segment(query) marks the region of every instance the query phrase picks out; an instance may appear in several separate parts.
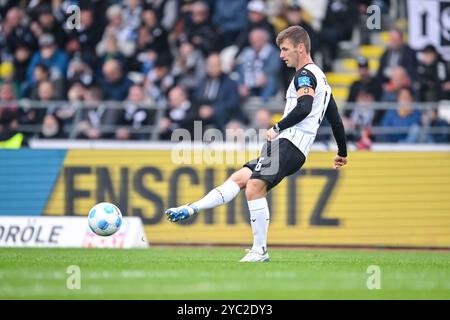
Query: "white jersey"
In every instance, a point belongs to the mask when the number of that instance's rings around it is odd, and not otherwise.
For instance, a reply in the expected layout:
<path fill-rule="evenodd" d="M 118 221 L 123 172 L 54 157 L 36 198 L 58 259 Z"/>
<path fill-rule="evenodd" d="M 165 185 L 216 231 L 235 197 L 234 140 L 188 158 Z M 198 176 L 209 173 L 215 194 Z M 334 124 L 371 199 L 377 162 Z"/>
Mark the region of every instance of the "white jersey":
<path fill-rule="evenodd" d="M 316 64 L 308 64 L 297 71 L 286 93 L 286 103 L 284 111 L 283 118 L 287 116 L 297 105 L 297 91 L 303 87 L 308 87 L 314 89 L 314 94 L 312 108 L 308 116 L 300 122 L 293 126 L 284 130 L 279 134 L 279 138 L 285 138 L 291 141 L 306 157 L 308 154 L 317 134 L 317 131 L 324 116 L 331 97 L 331 88 L 328 84 L 326 77 L 322 70 Z"/>

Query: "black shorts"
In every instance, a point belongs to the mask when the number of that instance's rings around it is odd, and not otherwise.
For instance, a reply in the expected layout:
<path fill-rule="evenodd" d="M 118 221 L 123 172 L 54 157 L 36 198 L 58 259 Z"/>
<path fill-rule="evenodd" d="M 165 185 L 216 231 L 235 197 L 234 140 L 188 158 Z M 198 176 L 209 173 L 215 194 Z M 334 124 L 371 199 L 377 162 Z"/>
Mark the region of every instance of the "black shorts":
<path fill-rule="evenodd" d="M 259 157 L 246 163 L 243 167 L 247 167 L 253 172 L 250 179 L 260 179 L 268 182 L 268 191 L 278 184 L 287 176 L 291 175 L 299 170 L 304 164 L 306 159 L 303 153 L 289 140 L 284 138 L 279 139 L 265 144 Z"/>

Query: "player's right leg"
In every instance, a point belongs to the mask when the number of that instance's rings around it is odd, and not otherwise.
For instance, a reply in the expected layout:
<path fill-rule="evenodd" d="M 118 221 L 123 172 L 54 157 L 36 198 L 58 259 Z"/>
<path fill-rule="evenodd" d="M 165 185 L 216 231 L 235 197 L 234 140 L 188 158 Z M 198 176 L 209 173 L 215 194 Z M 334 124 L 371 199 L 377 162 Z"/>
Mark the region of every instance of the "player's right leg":
<path fill-rule="evenodd" d="M 167 214 L 169 220 L 173 222 L 180 220 L 186 219 L 195 214 L 201 210 L 210 209 L 228 203 L 234 199 L 241 189 L 244 189 L 253 171 L 248 167 L 243 167 L 231 175 L 225 182 L 225 183 L 213 189 L 205 196 L 201 199 L 193 203 L 174 208 L 167 209 L 165 213 Z"/>

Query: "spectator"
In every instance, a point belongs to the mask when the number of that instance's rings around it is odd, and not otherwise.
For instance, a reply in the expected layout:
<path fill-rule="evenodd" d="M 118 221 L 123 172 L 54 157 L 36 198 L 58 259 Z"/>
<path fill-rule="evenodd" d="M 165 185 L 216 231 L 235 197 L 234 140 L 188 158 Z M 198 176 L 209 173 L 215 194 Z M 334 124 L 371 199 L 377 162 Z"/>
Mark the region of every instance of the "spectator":
<path fill-rule="evenodd" d="M 36 8 L 37 16 L 36 21 L 32 22 L 30 27 L 36 39 L 40 39 L 43 35 L 47 34 L 51 34 L 54 38 L 55 45 L 60 49 L 64 48 L 66 41 L 66 35 L 63 29 L 61 24 L 56 20 L 53 14 L 51 6 L 45 5 L 40 5 Z"/>
<path fill-rule="evenodd" d="M 381 98 L 381 102 L 397 102 L 399 90 L 403 88 L 411 86 L 411 81 L 404 68 L 398 66 L 392 70 L 391 76 L 389 82 L 383 85 L 383 90 Z M 377 110 L 375 117 L 374 123 L 378 125 L 383 117 L 385 110 Z"/>
<path fill-rule="evenodd" d="M 377 78 L 380 82 L 385 83 L 389 80 L 391 76 L 394 69 L 399 66 L 403 67 L 406 71 L 410 78 L 414 79 L 416 78 L 417 62 L 416 54 L 407 44 L 403 42 L 403 35 L 401 31 L 396 29 L 392 29 L 389 34 L 390 38 L 389 45 L 385 52 L 383 54 L 380 60 L 380 65 L 377 74 Z"/>
<path fill-rule="evenodd" d="M 44 139 L 60 139 L 67 138 L 67 137 L 63 132 L 63 127 L 61 121 L 53 114 L 46 114 L 43 120 L 41 131 L 39 135 L 39 138 Z"/>
<path fill-rule="evenodd" d="M 260 0 L 253 0 L 248 3 L 247 9 L 249 22 L 246 28 L 242 29 L 236 41 L 236 45 L 237 45 L 239 49 L 238 54 L 246 47 L 250 46 L 249 39 L 249 35 L 253 30 L 258 29 L 263 29 L 267 32 L 268 38 L 268 43 L 275 43 L 275 31 L 273 25 L 269 21 L 266 15 L 266 6 L 264 2 Z"/>
<path fill-rule="evenodd" d="M 69 61 L 70 60 L 77 56 L 81 56 L 81 45 L 76 35 L 72 34 L 71 34 L 67 36 L 67 39 L 65 47 L 65 51 L 68 56 Z"/>
<path fill-rule="evenodd" d="M 422 117 L 422 124 L 424 128 L 424 142 L 429 143 L 448 143 L 450 140 L 450 124 L 446 120 L 439 117 L 438 109 L 433 109 L 424 113 Z"/>
<path fill-rule="evenodd" d="M 9 53 L 14 52 L 19 45 L 25 46 L 31 50 L 37 49 L 37 44 L 33 34 L 30 29 L 27 25 L 23 23 L 26 17 L 21 9 L 16 7 L 11 7 L 8 11 L 4 21 L 0 24 L 0 48 L 0 52 L 3 50 L 8 50 Z"/>
<path fill-rule="evenodd" d="M 105 29 L 101 40 L 98 44 L 96 48 L 97 55 L 102 56 L 107 52 L 107 46 L 114 42 L 117 44 L 118 50 L 123 56 L 128 57 L 132 56 L 135 51 L 135 43 L 133 37 L 133 32 L 130 28 L 126 28 L 123 20 L 122 13 L 122 9 L 120 5 L 111 5 L 107 10 L 106 14 L 108 19 L 108 23 Z"/>
<path fill-rule="evenodd" d="M 103 41 L 105 41 L 103 43 L 104 47 L 99 51 L 98 52 L 98 56 L 100 61 L 100 65 L 102 65 L 107 61 L 111 59 L 117 60 L 118 61 L 124 66 L 126 66 L 127 59 L 126 58 L 120 50 L 118 42 L 117 37 L 116 37 L 112 35 L 108 35 Z"/>
<path fill-rule="evenodd" d="M 81 111 L 81 120 L 75 129 L 74 135 L 78 138 L 83 139 L 91 139 L 110 138 L 113 136 L 114 128 L 118 123 L 119 120 L 120 110 L 113 108 L 109 108 L 105 102 L 102 102 L 102 91 L 97 87 L 92 87 L 86 92 L 85 97 L 86 108 Z"/>
<path fill-rule="evenodd" d="M 33 76 L 33 72 L 35 68 L 38 64 L 44 64 L 49 68 L 50 72 L 50 79 L 55 80 L 64 79 L 67 71 L 68 58 L 65 52 L 59 50 L 56 45 L 53 35 L 49 34 L 45 34 L 40 37 L 39 42 L 40 50 L 34 54 L 31 60 L 28 70 L 28 81 L 32 82 L 35 81 Z"/>
<path fill-rule="evenodd" d="M 67 76 L 67 80 L 70 86 L 71 85 L 77 82 L 82 84 L 86 87 L 93 85 L 94 80 L 94 76 L 93 71 L 88 64 L 83 61 L 80 55 L 76 55 L 70 62 L 68 67 Z"/>
<path fill-rule="evenodd" d="M 127 97 L 129 89 L 133 83 L 127 77 L 123 75 L 122 67 L 117 60 L 112 59 L 105 62 L 102 69 L 103 71 L 103 79 L 100 81 L 102 89 L 104 93 L 104 98 L 108 100 L 123 101 Z"/>
<path fill-rule="evenodd" d="M 142 1 L 143 0 L 125 0 L 127 1 L 123 1 L 124 5 L 124 7 L 122 11 L 122 18 L 124 22 L 123 28 L 128 29 L 130 33 L 134 32 L 139 26 L 141 22 L 141 15 L 143 10 Z"/>
<path fill-rule="evenodd" d="M 261 97 L 265 102 L 277 93 L 280 74 L 280 69 L 281 65 L 277 49 L 273 44 L 269 43 L 269 35 L 265 29 L 255 29 L 249 34 L 250 43 L 250 47 L 245 48 L 238 58 L 238 71 L 240 75 L 240 85 L 239 89 L 241 97 L 256 96 Z"/>
<path fill-rule="evenodd" d="M 265 141 L 266 139 L 266 134 L 267 130 L 273 126 L 272 116 L 271 112 L 268 109 L 264 108 L 262 109 L 258 109 L 255 114 L 253 126 L 252 126 L 256 131 L 256 136 L 253 138 L 257 139 L 257 142 Z"/>
<path fill-rule="evenodd" d="M 132 66 L 134 70 L 139 70 L 137 71 L 143 74 L 146 75 L 150 72 L 155 68 L 156 62 L 159 56 L 157 52 L 152 50 L 142 51 L 138 49 L 137 54 L 132 62 Z M 146 32 L 148 31 L 143 31 Z M 138 38 L 139 39 L 139 35 Z M 139 44 L 139 40 L 138 41 Z"/>
<path fill-rule="evenodd" d="M 17 117 L 16 113 L 9 110 L 5 110 L 0 115 L 0 149 L 18 149 L 22 147 L 27 145 L 27 143 L 24 135 L 17 131 L 18 125 Z"/>
<path fill-rule="evenodd" d="M 165 117 L 161 119 L 159 125 L 160 139 L 166 140 L 170 140 L 172 133 L 178 129 L 187 129 L 193 138 L 194 120 L 198 119 L 198 109 L 189 101 L 186 90 L 179 86 L 176 86 L 169 91 L 169 108 L 166 110 Z"/>
<path fill-rule="evenodd" d="M 355 102 L 359 92 L 363 90 L 369 91 L 376 101 L 380 99 L 381 95 L 382 89 L 379 83 L 375 78 L 370 75 L 369 65 L 368 60 L 364 57 L 360 57 L 358 60 L 358 67 L 359 79 L 352 83 L 349 91 L 349 95 L 347 99 L 348 102 Z"/>
<path fill-rule="evenodd" d="M 0 116 L 3 111 L 8 110 L 14 112 L 18 111 L 17 110 L 17 104 L 16 97 L 13 84 L 10 82 L 4 82 L 0 84 Z"/>
<path fill-rule="evenodd" d="M 355 102 L 356 104 L 354 108 L 343 117 L 343 121 L 347 136 L 347 140 L 357 142 L 358 149 L 370 149 L 372 145 L 371 133 L 375 115 L 375 110 L 371 108 L 375 100 L 374 93 L 364 88 L 362 88 L 357 92 Z"/>
<path fill-rule="evenodd" d="M 272 116 L 271 112 L 267 109 L 263 108 L 256 111 L 254 120 L 254 124 L 253 127 L 258 130 L 266 130 L 272 127 L 273 125 Z"/>
<path fill-rule="evenodd" d="M 163 57 L 158 57 L 155 63 L 155 67 L 147 74 L 144 84 L 144 88 L 147 96 L 154 102 L 159 105 L 166 105 L 167 101 L 166 97 L 167 97 L 169 90 L 174 86 L 175 82 L 174 78 L 170 72 L 170 67 Z"/>
<path fill-rule="evenodd" d="M 45 82 L 50 82 L 53 87 L 53 98 L 57 100 L 61 100 L 65 98 L 64 95 L 64 80 L 65 79 L 61 78 L 51 81 L 50 69 L 44 64 L 39 64 L 34 68 L 33 75 L 33 81 L 24 83 L 21 88 L 21 96 L 34 100 L 38 100 L 38 90 L 40 83 Z"/>
<path fill-rule="evenodd" d="M 79 109 L 82 102 L 86 94 L 86 89 L 81 82 L 74 82 L 70 87 L 67 94 L 68 98 L 68 103 L 60 106 L 52 110 L 52 114 L 56 119 L 61 130 L 61 135 L 64 131 L 64 135 L 66 138 L 66 133 L 71 131 L 72 129 L 74 117 L 76 113 Z"/>
<path fill-rule="evenodd" d="M 222 73 L 220 56 L 217 54 L 211 54 L 207 60 L 207 76 L 198 87 L 195 93 L 195 100 L 199 108 L 199 118 L 207 125 L 212 125 L 216 128 L 223 130 L 226 123 L 232 120 L 238 120 L 244 122 L 245 118 L 239 106 L 239 96 L 237 83 L 230 79 L 227 74 Z"/>
<path fill-rule="evenodd" d="M 405 69 L 401 67 L 397 67 L 392 70 L 391 75 L 389 81 L 383 85 L 383 90 L 381 100 L 383 102 L 393 102 L 397 101 L 397 97 L 399 90 L 405 87 L 409 87 L 411 84 L 411 80 L 407 73 Z"/>
<path fill-rule="evenodd" d="M 39 107 L 31 106 L 33 107 L 21 110 L 20 124 L 35 125 L 41 124 L 48 110 L 53 111 L 57 106 L 52 102 L 55 98 L 55 90 L 53 84 L 48 80 L 43 80 L 36 84 L 37 89 L 35 93 L 36 94 L 35 99 L 41 102 Z"/>
<path fill-rule="evenodd" d="M 1 19 L 0 30 L 0 44 L 4 54 L 7 48 L 12 44 L 11 39 L 14 35 L 13 33 L 16 28 L 20 26 L 22 16 L 22 12 L 17 8 L 11 8 L 7 13 L 5 19 Z"/>
<path fill-rule="evenodd" d="M 21 96 L 28 98 L 35 99 L 37 99 L 37 89 L 39 84 L 43 81 L 50 81 L 50 71 L 48 67 L 46 65 L 42 64 L 37 64 L 33 70 L 33 74 L 32 81 L 28 81 L 22 84 L 21 89 Z"/>
<path fill-rule="evenodd" d="M 108 22 L 108 19 L 106 14 L 108 9 L 112 3 L 116 3 L 119 1 L 104 1 L 80 0 L 76 0 L 79 1 L 80 11 L 80 21 L 82 25 L 84 24 L 82 15 L 86 11 L 92 11 L 92 17 L 95 17 L 95 22 L 93 25 L 100 33 L 99 37 L 95 44 L 99 41 L 104 30 Z"/>
<path fill-rule="evenodd" d="M 222 41 L 221 49 L 233 45 L 236 41 L 239 34 L 246 26 L 248 21 L 247 16 L 247 0 L 236 0 L 232 1 L 226 0 L 215 0 L 215 9 L 213 17 L 213 21 L 221 37 Z"/>
<path fill-rule="evenodd" d="M 444 83 L 450 81 L 450 75 L 445 62 L 440 57 L 436 49 L 433 45 L 428 45 L 422 50 L 419 61 L 419 65 L 417 71 L 418 77 L 419 97 L 419 101 L 430 102 L 441 100 L 444 96 L 444 90 L 445 86 Z"/>
<path fill-rule="evenodd" d="M 178 18 L 178 5 L 177 0 L 152 0 L 148 7 L 152 8 L 156 13 L 158 20 L 167 32 L 173 30 L 176 22 Z"/>
<path fill-rule="evenodd" d="M 226 124 L 225 129 L 226 136 L 227 142 L 241 143 L 242 144 L 246 143 L 246 129 L 245 124 L 237 120 L 231 120 Z"/>
<path fill-rule="evenodd" d="M 80 12 L 80 28 L 72 30 L 70 36 L 78 41 L 82 59 L 88 63 L 93 67 L 97 61 L 96 50 L 95 52 L 96 47 L 100 40 L 102 36 L 103 29 L 101 24 L 97 16 L 94 24 L 94 11 L 92 5 L 82 5 Z"/>
<path fill-rule="evenodd" d="M 370 30 L 367 26 L 367 11 L 368 7 L 372 5 L 373 4 L 378 5 L 382 1 L 377 0 L 373 1 L 374 0 L 357 0 L 358 10 L 359 11 L 358 18 L 358 25 L 359 39 L 360 37 L 359 44 L 362 45 L 370 45 L 371 41 L 370 35 L 371 35 L 372 30 Z M 378 3 L 375 2 L 377 1 Z"/>
<path fill-rule="evenodd" d="M 320 34 L 323 52 L 323 68 L 325 72 L 332 70 L 332 62 L 336 59 L 338 50 L 338 43 L 342 41 L 347 41 L 351 40 L 354 26 L 356 25 L 359 13 L 357 4 L 355 0 L 328 0 L 325 17 L 322 22 L 322 26 Z"/>
<path fill-rule="evenodd" d="M 168 42 L 168 34 L 166 30 L 162 27 L 158 19 L 156 12 L 150 8 L 146 8 L 142 13 L 142 24 L 139 29 L 138 40 L 137 47 L 138 45 L 138 50 L 143 51 L 151 50 L 156 52 L 161 55 L 170 55 L 170 50 Z M 142 34 L 140 39 L 139 34 Z"/>
<path fill-rule="evenodd" d="M 146 74 L 153 68 L 158 57 L 167 57 L 167 60 L 171 62 L 172 56 L 168 41 L 168 32 L 160 25 L 155 11 L 151 8 L 146 8 L 142 13 L 142 25 L 138 28 L 136 44 L 136 52 L 132 62 L 132 68 Z"/>
<path fill-rule="evenodd" d="M 207 3 L 202 1 L 196 1 L 191 5 L 190 14 L 190 19 L 187 19 L 185 26 L 185 35 L 188 41 L 201 51 L 204 56 L 206 56 L 213 52 L 218 51 L 219 47 L 218 40 L 218 35 L 214 28 L 210 19 L 210 11 Z M 182 35 L 181 41 L 185 40 Z"/>
<path fill-rule="evenodd" d="M 190 42 L 183 42 L 180 46 L 174 65 L 172 69 L 172 74 L 177 84 L 182 86 L 187 89 L 191 93 L 196 88 L 197 88 L 200 82 L 204 77 L 206 73 L 205 60 L 202 55 L 200 51 L 196 49 Z"/>
<path fill-rule="evenodd" d="M 127 99 L 125 103 L 125 107 L 119 120 L 119 125 L 122 126 L 117 129 L 115 134 L 117 139 L 122 140 L 136 139 L 143 140 L 148 140 L 151 135 L 148 133 L 143 133 L 131 132 L 142 129 L 143 127 L 150 124 L 150 119 L 149 110 L 144 109 L 141 105 L 149 101 L 145 97 L 144 89 L 138 85 L 133 85 L 130 89 Z"/>
<path fill-rule="evenodd" d="M 44 102 L 49 102 L 54 99 L 54 88 L 51 82 L 49 81 L 43 81 L 38 84 L 37 97 L 38 100 Z"/>
<path fill-rule="evenodd" d="M 413 143 L 418 141 L 419 137 L 418 131 L 421 123 L 421 115 L 420 111 L 411 109 L 411 105 L 414 100 L 413 91 L 409 88 L 401 88 L 398 93 L 398 101 L 399 107 L 396 109 L 392 109 L 387 111 L 382 119 L 381 126 L 385 128 L 399 130 L 404 132 L 398 133 L 394 132 L 386 135 L 381 139 L 386 142 L 401 143 Z"/>
<path fill-rule="evenodd" d="M 18 44 L 14 52 L 14 74 L 13 79 L 16 84 L 19 85 L 27 81 L 27 71 L 31 58 L 31 52 L 29 48 L 24 44 Z"/>

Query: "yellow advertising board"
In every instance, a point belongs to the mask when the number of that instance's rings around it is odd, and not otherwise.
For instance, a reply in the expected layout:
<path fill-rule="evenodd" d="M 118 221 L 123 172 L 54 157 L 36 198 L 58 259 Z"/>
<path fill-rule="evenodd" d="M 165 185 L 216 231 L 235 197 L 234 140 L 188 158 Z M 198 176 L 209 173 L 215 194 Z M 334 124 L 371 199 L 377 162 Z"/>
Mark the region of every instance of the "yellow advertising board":
<path fill-rule="evenodd" d="M 334 153 L 317 152 L 310 154 L 304 167 L 299 173 L 286 179 L 270 192 L 268 197 L 271 215 L 268 244 L 299 245 L 397 246 L 420 247 L 450 247 L 450 152 L 356 152 L 350 154 L 348 166 L 338 171 L 331 168 Z M 251 232 L 244 192 L 228 205 L 203 212 L 183 223 L 170 223 L 163 214 L 166 208 L 197 200 L 213 187 L 222 183 L 230 173 L 239 168 L 241 164 L 174 164 L 171 151 L 85 150 L 70 150 L 66 157 L 56 184 L 45 209 L 45 215 L 86 215 L 94 204 L 101 201 L 111 201 L 118 205 L 125 215 L 142 217 L 150 244 L 240 244 L 251 243 Z"/>

